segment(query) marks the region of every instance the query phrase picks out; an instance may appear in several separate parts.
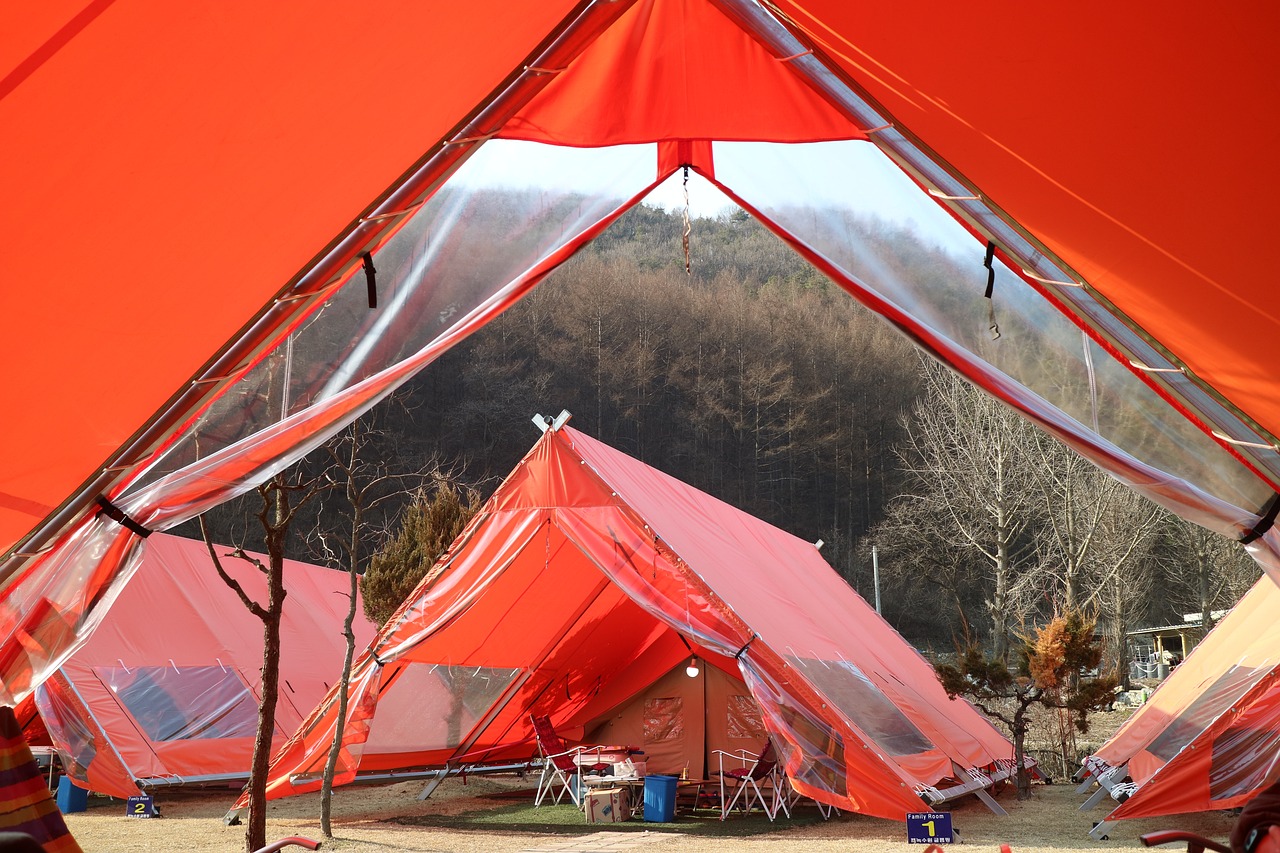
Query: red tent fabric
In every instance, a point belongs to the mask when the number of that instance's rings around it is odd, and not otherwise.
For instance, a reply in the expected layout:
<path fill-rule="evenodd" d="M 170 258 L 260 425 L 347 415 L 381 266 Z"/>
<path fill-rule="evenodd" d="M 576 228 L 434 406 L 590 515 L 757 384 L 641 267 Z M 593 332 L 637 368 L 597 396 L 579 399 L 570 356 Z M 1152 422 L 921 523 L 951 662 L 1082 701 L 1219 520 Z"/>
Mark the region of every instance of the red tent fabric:
<path fill-rule="evenodd" d="M 1127 796 L 1109 816 L 1110 820 L 1239 807 L 1280 776 L 1275 757 L 1280 742 L 1274 734 L 1280 721 L 1280 675 L 1275 650 L 1280 644 L 1280 621 L 1275 617 L 1280 604 L 1280 587 L 1264 576 L 1173 672 L 1142 707 L 1086 763 L 1096 777 L 1120 766 L 1127 769 L 1109 782 L 1118 783 L 1126 776 L 1134 784 L 1121 789 Z"/>
<path fill-rule="evenodd" d="M 139 793 L 140 788 L 243 780 L 248 774 L 257 724 L 262 658 L 262 625 L 215 572 L 203 542 L 157 533 L 150 541 L 145 559 L 90 640 L 25 702 L 19 718 L 38 712 L 66 772 L 89 789 L 123 798 Z M 281 625 L 281 691 L 276 713 L 276 735 L 282 742 L 337 680 L 346 649 L 341 627 L 347 611 L 347 574 L 289 560 L 284 564 L 287 593 Z M 223 557 L 223 566 L 254 600 L 266 600 L 266 582 L 260 570 L 242 559 Z M 358 609 L 353 628 L 359 648 L 367 644 L 377 629 Z"/>
<path fill-rule="evenodd" d="M 249 486 L 351 420 L 455 342 L 510 304 L 673 169 L 688 165 L 722 186 L 835 280 L 942 360 L 1170 509 L 1226 534 L 1247 538 L 1267 571 L 1280 571 L 1267 503 L 1280 485 L 1280 386 L 1268 366 L 1277 330 L 1259 238 L 1268 219 L 1254 164 L 1268 161 L 1280 124 L 1267 64 L 1278 11 L 1270 6 L 1232 8 L 1206 19 L 1188 8 L 1028 10 L 988 3 L 947 10 L 912 1 L 873 9 L 820 0 L 759 5 L 741 0 L 622 0 L 610 3 L 510 2 L 443 8 L 396 0 L 358 11 L 300 3 L 220 5 L 216 12 L 145 0 L 26 7 L 11 15 L 0 43 L 0 226 L 5 234 L 1 392 L 15 413 L 0 425 L 0 700 L 22 698 L 88 635 L 140 556 L 136 528 L 164 529 Z M 1081 329 L 1106 366 L 1086 366 L 1136 384 L 1171 422 L 1123 435 L 1092 427 L 1085 413 L 1014 378 L 848 263 L 836 232 L 806 233 L 814 222 L 762 201 L 770 175 L 728 182 L 726 145 L 771 142 L 786 147 L 864 138 L 971 234 L 976 255 L 990 242 L 1003 305 L 1020 294 Z M 359 320 L 333 334 L 347 355 L 385 358 L 369 370 L 317 356 L 308 391 L 280 413 L 255 396 L 254 371 L 292 351 L 282 343 L 320 310 L 363 294 L 363 253 L 383 254 L 419 214 L 459 189 L 451 178 L 507 138 L 596 147 L 623 141 L 652 145 L 657 169 L 598 209 L 563 208 L 559 235 L 514 258 L 517 237 L 485 245 L 485 280 L 464 300 L 451 299 L 460 279 L 431 268 L 419 282 L 431 311 Z M 454 318 L 419 340 L 425 316 Z M 531 227 L 546 210 L 518 219 Z"/>
<path fill-rule="evenodd" d="M 1013 747 L 970 704 L 947 698 L 930 665 L 865 603 L 821 558 L 818 549 L 565 426 L 547 431 L 355 664 L 350 717 L 338 722 L 333 691 L 273 760 L 268 794 L 275 797 L 314 789 L 336 726 L 343 729 L 344 749 L 337 779 L 349 783 L 357 773 L 527 758 L 531 753 L 530 716 L 548 715 L 562 735 L 576 732 L 667 674 L 692 653 L 744 679 L 780 749 L 795 789 L 839 808 L 895 819 L 922 806 L 931 789 L 970 780 L 969 770 L 1008 771 Z"/>

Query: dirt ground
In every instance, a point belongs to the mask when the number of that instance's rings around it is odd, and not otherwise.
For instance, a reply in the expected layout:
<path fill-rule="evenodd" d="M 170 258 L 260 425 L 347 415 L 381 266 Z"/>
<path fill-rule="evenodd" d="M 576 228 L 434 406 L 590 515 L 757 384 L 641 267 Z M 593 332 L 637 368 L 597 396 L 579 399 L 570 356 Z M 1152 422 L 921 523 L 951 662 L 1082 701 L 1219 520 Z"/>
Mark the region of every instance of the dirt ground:
<path fill-rule="evenodd" d="M 549 827 L 547 832 L 462 829 L 406 825 L 400 821 L 428 815 L 452 815 L 503 807 L 517 788 L 529 789 L 529 782 L 510 777 L 472 777 L 467 784 L 449 779 L 425 802 L 417 801 L 422 782 L 340 788 L 334 796 L 335 839 L 324 846 L 331 850 L 427 851 L 431 853 L 515 853 L 534 850 L 607 850 L 638 845 L 657 853 L 868 853 L 887 850 L 922 851 L 923 846 L 907 844 L 902 823 L 843 814 L 825 822 L 789 822 L 783 817 L 766 832 L 750 836 L 702 834 L 666 833 L 614 832 L 598 835 L 603 826 Z M 1137 836 L 1156 829 L 1185 828 L 1223 840 L 1231 827 L 1231 815 L 1219 812 L 1121 823 L 1106 842 L 1094 842 L 1086 833 L 1105 810 L 1081 813 L 1074 785 L 1036 786 L 1033 800 L 1018 803 L 1010 787 L 996 797 L 1010 815 L 998 818 L 972 797 L 952 805 L 953 823 L 966 851 L 997 851 L 1002 842 L 1023 853 L 1091 849 L 1143 849 Z M 243 827 L 225 827 L 220 819 L 236 795 L 232 791 L 160 795 L 157 799 L 164 818 L 147 820 L 125 817 L 122 801 L 93 797 L 88 811 L 68 816 L 68 824 L 86 853 L 125 851 L 216 851 L 230 853 L 243 849 Z M 301 835 L 319 839 L 319 795 L 306 795 L 271 804 L 268 838 Z"/>
<path fill-rule="evenodd" d="M 844 814 L 819 822 L 812 807 L 796 822 L 781 818 L 762 833 L 744 835 L 728 826 L 722 834 L 712 820 L 686 832 L 679 823 L 663 827 L 672 831 L 645 831 L 640 822 L 631 821 L 623 832 L 588 824 L 549 824 L 540 832 L 535 822 L 544 810 L 523 812 L 533 818 L 504 827 L 500 820 L 482 827 L 413 825 L 414 821 L 449 823 L 448 816 L 490 812 L 532 801 L 532 782 L 509 775 L 446 780 L 426 802 L 417 799 L 424 782 L 350 786 L 336 790 L 333 803 L 335 838 L 322 848 L 341 851 L 423 851 L 427 853 L 596 853 L 640 846 L 648 853 L 868 853 L 887 850 L 922 851 L 925 847 L 906 843 L 903 823 Z M 1106 803 L 1087 813 L 1077 810 L 1086 795 L 1076 795 L 1074 784 L 1036 785 L 1033 800 L 1018 802 L 1011 785 L 997 792 L 997 800 L 1009 816 L 996 816 L 972 796 L 949 806 L 961 844 L 947 846 L 980 853 L 1007 843 L 1018 853 L 1045 853 L 1074 850 L 1146 849 L 1138 840 L 1142 833 L 1163 829 L 1186 829 L 1220 840 L 1227 838 L 1234 816 L 1219 812 L 1119 822 L 1106 841 L 1096 842 L 1086 834 L 1108 811 Z M 244 847 L 244 827 L 226 827 L 221 820 L 239 790 L 157 794 L 162 819 L 144 820 L 126 817 L 123 801 L 93 796 L 87 812 L 67 816 L 68 824 L 86 853 L 125 853 L 131 851 L 236 853 Z M 319 795 L 304 795 L 269 804 L 268 840 L 296 834 L 319 840 Z M 1083 754 L 1106 740 L 1133 711 L 1119 706 L 1114 711 L 1092 714 L 1089 734 L 1076 738 Z M 1028 744 L 1041 747 L 1042 765 L 1050 775 L 1061 774 L 1048 745 L 1060 735 L 1051 717 L 1039 721 Z"/>

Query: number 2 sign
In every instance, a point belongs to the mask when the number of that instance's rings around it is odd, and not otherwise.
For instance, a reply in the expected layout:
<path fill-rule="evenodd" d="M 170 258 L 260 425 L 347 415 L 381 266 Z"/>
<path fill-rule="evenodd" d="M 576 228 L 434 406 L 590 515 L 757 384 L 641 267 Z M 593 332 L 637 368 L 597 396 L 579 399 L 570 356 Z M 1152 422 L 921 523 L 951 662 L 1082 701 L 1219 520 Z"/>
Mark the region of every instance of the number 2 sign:
<path fill-rule="evenodd" d="M 150 818 L 154 817 L 156 813 L 152 796 L 147 795 L 129 797 L 127 801 L 126 811 L 127 816 L 138 818 Z"/>

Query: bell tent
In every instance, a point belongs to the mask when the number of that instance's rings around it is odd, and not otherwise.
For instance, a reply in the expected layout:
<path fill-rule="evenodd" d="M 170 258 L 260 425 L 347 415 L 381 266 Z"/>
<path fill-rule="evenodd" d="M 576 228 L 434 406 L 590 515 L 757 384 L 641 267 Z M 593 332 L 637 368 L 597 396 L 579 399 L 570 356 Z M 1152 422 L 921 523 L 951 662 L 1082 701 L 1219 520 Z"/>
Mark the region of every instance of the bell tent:
<path fill-rule="evenodd" d="M 124 798 L 164 786 L 242 783 L 249 773 L 261 696 L 262 625 L 215 572 L 204 542 L 161 534 L 151 537 L 143 562 L 92 637 L 19 707 L 18 715 L 30 740 L 56 746 L 64 771 L 83 788 Z M 341 628 L 347 612 L 349 581 L 345 573 L 287 560 L 283 569 L 288 591 L 281 622 L 281 685 L 274 736 L 282 743 L 338 679 L 346 652 Z M 224 568 L 254 600 L 266 600 L 266 580 L 257 567 L 241 559 L 222 558 Z M 353 627 L 358 648 L 365 646 L 377 628 L 358 611 Z"/>
<path fill-rule="evenodd" d="M 670 180 L 714 186 L 925 350 L 1145 495 L 1186 518 L 1247 543 L 1267 572 L 1277 573 L 1280 460 L 1280 382 L 1272 365 L 1280 321 L 1274 313 L 1269 258 L 1271 198 L 1258 178 L 1280 135 L 1272 61 L 1278 6 L 1239 4 L 1210 15 L 1188 4 L 1024 9 L 993 3 L 701 0 L 481 0 L 457 6 L 393 0 L 357 9 L 304 2 L 179 4 L 155 0 L 23 4 L 8 17 L 0 53 L 0 232 L 4 233 L 0 394 L 8 406 L 0 441 L 0 702 L 23 699 L 84 641 L 141 558 L 145 532 L 167 529 L 255 485 L 312 449 L 528 291 L 624 211 Z M 914 279 L 866 245 L 865 228 L 890 215 L 971 266 L 974 278 Z"/>
<path fill-rule="evenodd" d="M 1085 760 L 1086 786 L 1100 786 L 1083 807 L 1092 807 L 1109 795 L 1120 803 L 1091 833 L 1100 838 L 1114 820 L 1243 807 L 1259 791 L 1280 778 L 1280 664 L 1280 588 L 1265 575 L 1106 743 Z"/>
<path fill-rule="evenodd" d="M 547 716 L 566 737 L 640 735 L 631 745 L 653 753 L 654 771 L 688 769 L 702 779 L 717 743 L 760 750 L 764 731 L 728 719 L 748 719 L 755 704 L 795 790 L 828 805 L 892 819 L 1009 777 L 1013 748 L 971 704 L 947 697 L 931 666 L 827 565 L 815 547 L 569 428 L 562 415 L 520 463 L 354 664 L 349 716 L 339 721 L 334 690 L 273 760 L 267 792 L 274 797 L 315 789 L 336 729 L 341 729 L 344 747 L 334 783 L 350 783 L 357 774 L 528 760 L 535 744 L 531 716 Z M 683 713 L 679 685 L 691 656 L 720 673 L 704 683 L 708 698 Z M 686 721 L 700 728 L 705 717 L 705 738 L 670 745 L 666 735 Z M 648 700 L 651 714 L 635 728 L 635 703 Z"/>

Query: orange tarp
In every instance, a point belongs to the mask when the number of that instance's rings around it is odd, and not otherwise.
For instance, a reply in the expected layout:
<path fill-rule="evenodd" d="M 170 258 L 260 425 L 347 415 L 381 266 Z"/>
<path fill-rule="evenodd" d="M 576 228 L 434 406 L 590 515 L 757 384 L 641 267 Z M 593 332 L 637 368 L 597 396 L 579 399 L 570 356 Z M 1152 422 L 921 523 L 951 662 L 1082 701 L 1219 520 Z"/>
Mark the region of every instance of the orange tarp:
<path fill-rule="evenodd" d="M 1237 807 L 1279 775 L 1274 765 L 1278 741 L 1255 737 L 1280 726 L 1280 690 L 1275 687 L 1280 643 L 1280 588 L 1265 575 L 1172 673 L 1147 701 L 1098 751 L 1095 757 L 1110 767 L 1127 766 L 1128 776 L 1139 786 L 1108 819 L 1150 816 Z"/>
<path fill-rule="evenodd" d="M 97 514 L 96 496 L 127 500 L 155 457 L 200 427 L 212 401 L 234 399 L 227 386 L 315 307 L 290 289 L 330 293 L 360 267 L 357 251 L 380 249 L 404 212 L 417 208 L 476 146 L 498 134 L 584 146 L 660 140 L 663 168 L 689 163 L 709 174 L 712 140 L 851 139 L 862 131 L 919 179 L 919 157 L 963 189 L 941 202 L 982 241 L 997 234 L 997 255 L 1030 265 L 1067 286 L 1026 275 L 1024 282 L 1074 319 L 1201 431 L 1236 456 L 1220 463 L 1252 485 L 1224 498 L 1204 483 L 1135 464 L 1143 438 L 1115 447 L 1063 412 L 1032 414 L 1044 427 L 1187 517 L 1239 537 L 1258 524 L 1264 498 L 1280 484 L 1280 385 L 1270 367 L 1277 327 L 1263 255 L 1268 195 L 1258 190 L 1258 164 L 1269 162 L 1280 123 L 1267 62 L 1280 9 L 1236 7 L 1207 18 L 1185 7 L 1016 10 L 987 2 L 946 9 L 916 0 L 873 8 L 826 0 L 651 0 L 577 4 L 523 0 L 444 7 L 393 0 L 366 8 L 232 2 L 209 9 L 145 0 L 28 4 L 10 16 L 0 40 L 0 229 L 5 233 L 0 392 L 10 409 L 0 430 L 0 662 L 6 696 L 22 696 L 89 632 L 136 555 L 137 538 Z M 431 358 L 420 360 L 320 409 L 226 453 L 226 468 L 185 479 L 143 506 L 156 527 L 174 524 L 346 423 Z M 971 379 L 1026 412 L 1028 396 L 990 366 L 947 349 L 903 308 L 863 295 L 861 299 Z M 1118 341 L 1138 353 L 1151 342 L 1176 363 L 1156 374 L 1130 364 Z M 1274 530 L 1253 546 L 1268 571 L 1280 571 Z M 526 287 L 578 247 L 575 242 L 539 259 Z M 796 246 L 852 292 L 857 285 L 799 239 Z M 1088 311 L 1062 296 L 1077 277 L 1087 280 Z M 877 112 L 875 128 L 852 121 L 860 98 Z M 1059 255 L 1070 269 L 1050 273 L 1039 247 Z M 523 293 L 516 287 L 488 305 L 495 313 Z M 435 354 L 474 328 L 443 332 Z M 399 330 L 376 344 L 393 352 Z"/>
<path fill-rule="evenodd" d="M 576 737 L 696 654 L 738 671 L 782 751 L 792 784 L 803 793 L 841 808 L 895 819 L 924 805 L 916 795 L 978 768 L 994 769 L 1012 760 L 1011 745 L 970 704 L 947 698 L 930 665 L 894 631 L 806 543 L 566 427 L 547 431 L 355 665 L 353 709 L 344 724 L 344 758 L 338 781 L 350 782 L 357 773 L 529 757 L 532 741 L 530 715 L 548 715 L 563 734 Z M 273 761 L 269 792 L 278 797 L 314 788 L 337 721 L 332 692 Z"/>

